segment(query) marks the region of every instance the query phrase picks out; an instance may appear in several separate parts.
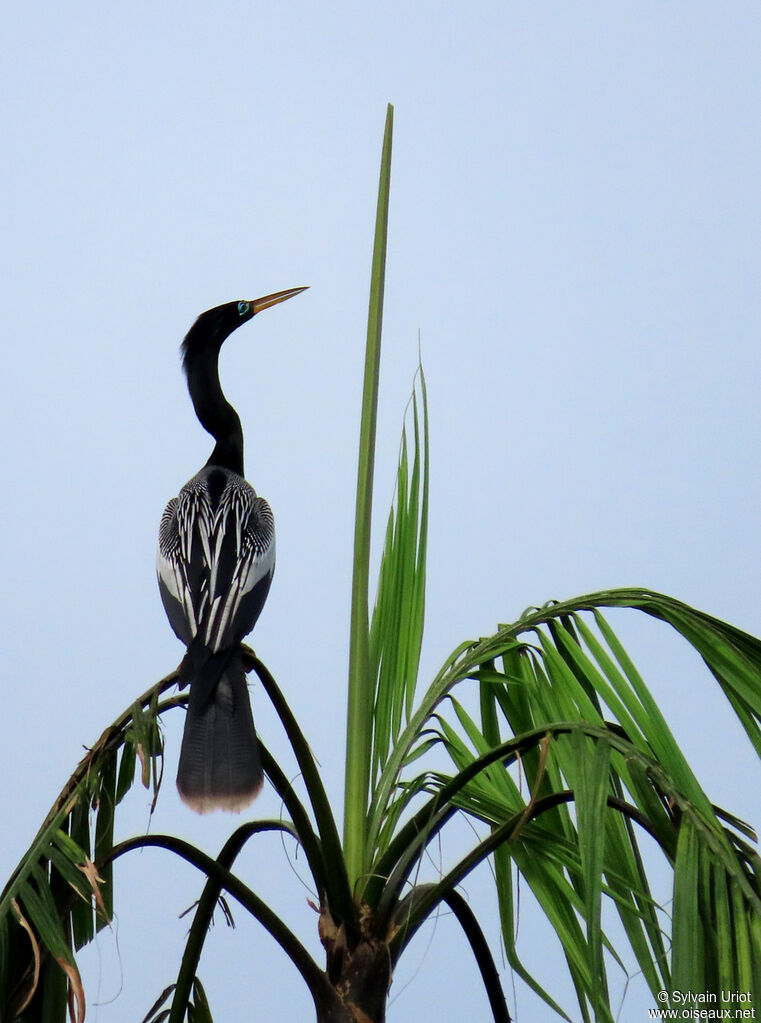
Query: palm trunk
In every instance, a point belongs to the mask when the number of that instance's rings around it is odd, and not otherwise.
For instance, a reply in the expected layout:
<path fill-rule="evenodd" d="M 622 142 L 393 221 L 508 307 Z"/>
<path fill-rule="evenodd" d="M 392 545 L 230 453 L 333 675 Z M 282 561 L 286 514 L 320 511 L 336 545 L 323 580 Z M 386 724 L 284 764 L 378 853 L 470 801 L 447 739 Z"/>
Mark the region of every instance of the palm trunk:
<path fill-rule="evenodd" d="M 317 1023 L 385 1023 L 386 1002 L 391 979 L 391 959 L 388 944 L 368 936 L 362 937 L 352 949 L 348 947 L 343 926 L 336 927 L 328 911 L 324 908 L 320 916 L 320 936 L 326 951 L 327 969 L 324 988 L 315 998 Z"/>

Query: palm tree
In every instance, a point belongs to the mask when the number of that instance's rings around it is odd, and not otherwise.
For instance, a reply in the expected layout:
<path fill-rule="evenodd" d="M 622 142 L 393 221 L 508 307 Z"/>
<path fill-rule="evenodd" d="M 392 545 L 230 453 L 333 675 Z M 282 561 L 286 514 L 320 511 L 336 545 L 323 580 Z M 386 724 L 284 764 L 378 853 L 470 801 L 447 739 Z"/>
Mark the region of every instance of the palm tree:
<path fill-rule="evenodd" d="M 97 741 L 69 780 L 0 898 L 0 1020 L 56 1020 L 85 1018 L 85 995 L 74 955 L 111 919 L 114 897 L 113 862 L 141 848 L 154 845 L 193 864 L 205 877 L 177 977 L 147 1012 L 148 1023 L 212 1020 L 197 969 L 213 911 L 229 895 L 238 901 L 285 951 L 313 997 L 316 1018 L 324 1023 L 382 1022 L 394 967 L 423 923 L 444 904 L 459 922 L 472 950 L 496 1022 L 510 1019 L 494 955 L 459 886 L 480 863 L 492 862 L 505 957 L 513 973 L 565 1019 L 570 1018 L 523 964 L 516 939 L 516 886 L 529 890 L 560 941 L 583 1020 L 613 1021 L 607 974 L 619 954 L 633 957 L 660 1008 L 680 1008 L 682 991 L 720 1000 L 722 992 L 750 993 L 742 1008 L 761 1007 L 761 866 L 752 829 L 729 812 L 711 805 L 644 682 L 607 619 L 608 608 L 632 608 L 670 627 L 698 652 L 732 706 L 755 749 L 761 754 L 761 641 L 673 598 L 642 589 L 609 590 L 533 608 L 485 638 L 458 644 L 426 687 L 417 679 L 424 621 L 428 501 L 428 424 L 424 375 L 419 368 L 401 441 L 395 496 L 388 519 L 372 615 L 369 577 L 372 494 L 393 112 L 389 106 L 383 147 L 373 261 L 362 409 L 354 549 L 343 832 L 339 827 L 306 738 L 272 675 L 251 650 L 243 648 L 245 667 L 258 676 L 282 723 L 302 775 L 298 792 L 263 745 L 263 769 L 286 809 L 284 819 L 250 821 L 235 829 L 215 860 L 177 837 L 146 835 L 113 845 L 114 812 L 137 775 L 158 794 L 163 751 L 160 720 L 186 701 L 186 695 L 164 696 L 178 678 L 174 671 L 147 690 Z M 271 830 L 292 835 L 302 848 L 316 894 L 324 962 L 318 964 L 277 914 L 235 872 L 235 859 L 246 843 Z M 432 843 L 446 842 L 453 818 L 463 815 L 475 825 L 472 847 L 426 881 L 422 867 Z M 646 834 L 674 875 L 669 923 L 654 898 L 642 839 Z M 620 923 L 615 941 L 603 924 L 603 902 L 611 903 Z"/>

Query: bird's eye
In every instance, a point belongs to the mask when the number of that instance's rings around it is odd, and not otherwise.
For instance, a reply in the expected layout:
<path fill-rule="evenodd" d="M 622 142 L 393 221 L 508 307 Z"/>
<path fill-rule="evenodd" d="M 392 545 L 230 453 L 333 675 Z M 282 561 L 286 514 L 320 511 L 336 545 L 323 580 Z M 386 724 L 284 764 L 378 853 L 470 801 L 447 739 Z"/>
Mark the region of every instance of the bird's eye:
<path fill-rule="evenodd" d="M 238 312 L 240 316 L 246 315 L 250 309 L 250 304 L 244 301 L 240 301 L 237 306 Z"/>

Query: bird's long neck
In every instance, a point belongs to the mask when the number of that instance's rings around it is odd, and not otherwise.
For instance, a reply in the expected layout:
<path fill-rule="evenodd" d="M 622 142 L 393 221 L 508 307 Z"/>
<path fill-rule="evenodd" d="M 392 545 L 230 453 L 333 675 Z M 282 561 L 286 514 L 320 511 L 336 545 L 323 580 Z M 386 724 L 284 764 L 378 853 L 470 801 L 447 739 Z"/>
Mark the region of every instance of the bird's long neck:
<path fill-rule="evenodd" d="M 206 349 L 186 358 L 185 366 L 189 391 L 197 417 L 203 426 L 216 440 L 216 444 L 207 464 L 225 467 L 240 475 L 244 475 L 243 456 L 243 435 L 239 415 L 226 399 L 221 387 L 218 370 L 219 351 Z"/>

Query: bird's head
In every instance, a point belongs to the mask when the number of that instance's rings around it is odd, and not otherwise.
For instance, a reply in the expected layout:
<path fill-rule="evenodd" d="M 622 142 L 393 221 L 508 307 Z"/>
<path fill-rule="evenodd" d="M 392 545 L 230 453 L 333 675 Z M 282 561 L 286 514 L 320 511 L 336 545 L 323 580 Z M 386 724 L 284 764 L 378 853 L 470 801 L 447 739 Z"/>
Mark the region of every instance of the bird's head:
<path fill-rule="evenodd" d="M 250 301 L 243 300 L 230 302 L 205 311 L 198 318 L 186 336 L 182 344 L 183 360 L 186 365 L 189 358 L 202 351 L 219 351 L 223 343 L 235 329 L 263 310 L 280 303 L 304 291 L 306 287 L 297 287 L 278 292 Z"/>

